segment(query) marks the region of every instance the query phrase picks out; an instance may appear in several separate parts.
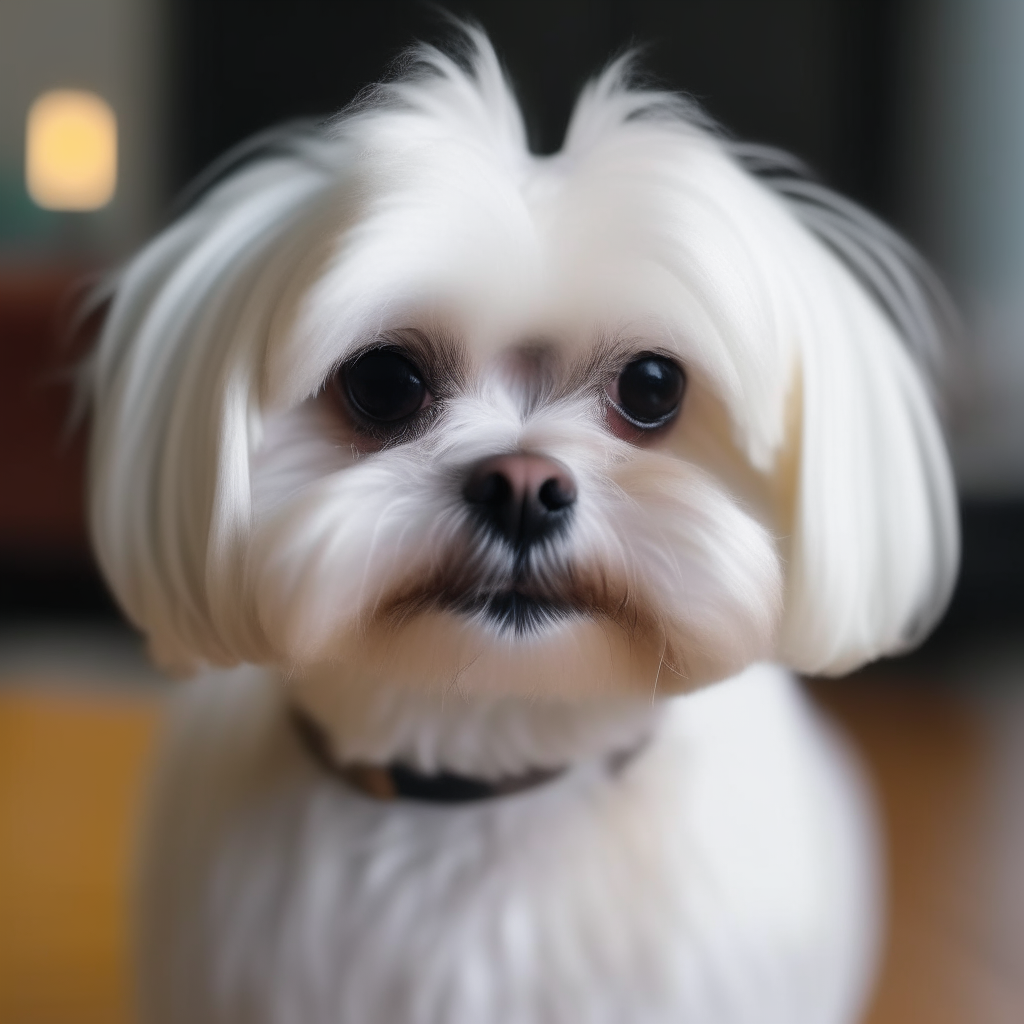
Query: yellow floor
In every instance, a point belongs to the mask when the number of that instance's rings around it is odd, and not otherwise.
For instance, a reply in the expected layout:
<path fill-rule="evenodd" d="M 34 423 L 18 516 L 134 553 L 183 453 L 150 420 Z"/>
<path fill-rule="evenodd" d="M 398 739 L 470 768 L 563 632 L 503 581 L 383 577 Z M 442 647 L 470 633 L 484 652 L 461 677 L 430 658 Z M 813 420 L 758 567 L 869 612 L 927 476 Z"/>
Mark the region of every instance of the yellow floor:
<path fill-rule="evenodd" d="M 35 680 L 31 688 L 0 690 L 0 1023 L 5 1024 L 121 1024 L 130 1020 L 127 974 L 127 898 L 132 829 L 140 794 L 140 784 L 157 717 L 157 700 L 118 694 L 41 690 Z"/>
<path fill-rule="evenodd" d="M 96 690 L 16 685 L 18 680 L 4 679 L 0 688 L 0 1024 L 126 1024 L 130 1021 L 128 909 L 131 846 L 145 764 L 159 716 L 160 690 Z M 1010 849 L 998 799 L 990 726 L 971 702 L 921 683 L 874 677 L 862 680 L 814 686 L 819 700 L 850 731 L 874 781 L 889 845 L 891 915 L 885 960 L 868 1024 L 1018 1024 L 1024 1016 L 1024 858 Z M 1001 882 L 996 878 L 994 853 L 1011 867 Z M 1020 790 L 1003 786 L 1012 803 Z"/>

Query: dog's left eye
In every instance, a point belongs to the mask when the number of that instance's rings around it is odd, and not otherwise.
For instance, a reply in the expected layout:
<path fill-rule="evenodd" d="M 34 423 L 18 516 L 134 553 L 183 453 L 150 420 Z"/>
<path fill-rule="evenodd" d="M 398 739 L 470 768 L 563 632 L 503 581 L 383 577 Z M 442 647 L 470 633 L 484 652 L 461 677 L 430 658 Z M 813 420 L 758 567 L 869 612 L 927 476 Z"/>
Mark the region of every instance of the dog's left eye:
<path fill-rule="evenodd" d="M 686 385 L 685 372 L 672 360 L 652 354 L 645 354 L 627 364 L 609 390 L 609 395 L 618 411 L 634 426 L 649 429 L 663 425 L 673 418 L 681 404 Z"/>
<path fill-rule="evenodd" d="M 399 353 L 388 349 L 380 349 L 366 353 L 341 372 L 341 383 L 350 404 L 357 413 L 371 421 L 388 424 L 408 418 L 421 410 L 429 403 L 430 395 L 421 373 L 412 362 Z"/>

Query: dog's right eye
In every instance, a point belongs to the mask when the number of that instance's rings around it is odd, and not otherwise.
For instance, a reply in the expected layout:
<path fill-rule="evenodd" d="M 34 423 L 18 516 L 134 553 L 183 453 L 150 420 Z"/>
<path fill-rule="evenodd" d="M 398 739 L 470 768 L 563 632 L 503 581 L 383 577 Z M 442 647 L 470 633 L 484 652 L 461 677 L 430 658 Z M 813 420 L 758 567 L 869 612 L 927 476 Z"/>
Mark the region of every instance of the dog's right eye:
<path fill-rule="evenodd" d="M 391 424 L 409 418 L 429 405 L 431 397 L 422 375 L 415 365 L 398 352 L 386 349 L 369 351 L 340 372 L 340 383 L 350 405 L 358 415 L 378 423 Z"/>

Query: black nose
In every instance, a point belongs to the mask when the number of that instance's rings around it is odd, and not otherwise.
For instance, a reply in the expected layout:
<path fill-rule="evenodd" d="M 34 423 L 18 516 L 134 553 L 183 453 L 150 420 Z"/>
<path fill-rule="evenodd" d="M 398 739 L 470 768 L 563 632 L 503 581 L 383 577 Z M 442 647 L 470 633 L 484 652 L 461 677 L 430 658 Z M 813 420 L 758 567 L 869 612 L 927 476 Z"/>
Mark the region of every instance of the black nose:
<path fill-rule="evenodd" d="M 511 454 L 489 458 L 474 466 L 463 492 L 465 499 L 474 509 L 482 522 L 520 551 L 547 538 L 565 526 L 576 498 L 575 482 L 567 469 L 554 461 L 537 455 Z"/>

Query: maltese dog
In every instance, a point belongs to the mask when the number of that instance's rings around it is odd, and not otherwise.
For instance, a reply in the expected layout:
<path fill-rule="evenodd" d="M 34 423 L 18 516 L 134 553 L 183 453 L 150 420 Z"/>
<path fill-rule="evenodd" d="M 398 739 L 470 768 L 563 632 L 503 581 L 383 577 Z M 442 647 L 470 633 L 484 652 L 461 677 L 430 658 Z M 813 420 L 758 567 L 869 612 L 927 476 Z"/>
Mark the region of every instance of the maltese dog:
<path fill-rule="evenodd" d="M 879 876 L 869 804 L 843 745 L 809 706 L 791 672 L 837 674 L 920 641 L 945 606 L 959 552 L 953 484 L 926 373 L 942 328 L 933 281 L 908 247 L 866 213 L 807 178 L 781 153 L 728 140 L 684 98 L 633 86 L 624 57 L 582 90 L 560 153 L 532 155 L 517 104 L 487 37 L 470 26 L 453 53 L 421 45 L 395 75 L 317 131 L 270 135 L 231 160 L 197 202 L 122 270 L 92 367 L 91 523 L 105 577 L 162 666 L 199 677 L 176 695 L 151 790 L 140 872 L 137 969 L 144 1020 L 163 1024 L 850 1024 L 864 1008 L 879 939 Z"/>

